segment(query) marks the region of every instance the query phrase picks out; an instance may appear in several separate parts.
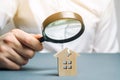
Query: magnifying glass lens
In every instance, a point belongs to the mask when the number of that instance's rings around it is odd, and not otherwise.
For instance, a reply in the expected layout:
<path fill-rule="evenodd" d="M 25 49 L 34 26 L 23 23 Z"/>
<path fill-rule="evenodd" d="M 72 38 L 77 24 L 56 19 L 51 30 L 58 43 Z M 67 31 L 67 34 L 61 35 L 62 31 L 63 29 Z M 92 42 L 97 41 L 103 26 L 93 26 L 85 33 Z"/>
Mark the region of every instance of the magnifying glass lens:
<path fill-rule="evenodd" d="M 51 15 L 44 20 L 43 25 L 43 30 L 42 32 L 43 36 L 40 40 L 40 42 L 46 41 L 50 42 L 59 43 L 64 43 L 72 41 L 76 39 L 82 35 L 84 31 L 85 28 L 83 22 L 82 18 L 79 14 L 72 12 L 66 11 L 62 11 L 64 12 L 59 12 Z"/>
<path fill-rule="evenodd" d="M 57 20 L 51 23 L 45 28 L 44 33 L 50 38 L 56 40 L 63 40 L 68 39 L 74 36 L 78 33 L 79 33 L 80 29 L 81 31 L 82 23 L 81 25 L 80 21 L 73 19 L 59 19 L 61 20 Z"/>

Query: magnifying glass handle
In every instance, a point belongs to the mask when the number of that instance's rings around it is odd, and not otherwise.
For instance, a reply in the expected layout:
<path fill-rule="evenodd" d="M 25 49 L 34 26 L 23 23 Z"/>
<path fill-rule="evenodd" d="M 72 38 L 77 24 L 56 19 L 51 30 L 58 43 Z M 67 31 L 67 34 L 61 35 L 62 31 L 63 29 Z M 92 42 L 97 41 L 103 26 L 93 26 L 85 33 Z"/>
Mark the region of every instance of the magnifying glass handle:
<path fill-rule="evenodd" d="M 44 37 L 43 37 L 39 38 L 40 43 L 41 42 L 44 42 L 45 41 Z"/>

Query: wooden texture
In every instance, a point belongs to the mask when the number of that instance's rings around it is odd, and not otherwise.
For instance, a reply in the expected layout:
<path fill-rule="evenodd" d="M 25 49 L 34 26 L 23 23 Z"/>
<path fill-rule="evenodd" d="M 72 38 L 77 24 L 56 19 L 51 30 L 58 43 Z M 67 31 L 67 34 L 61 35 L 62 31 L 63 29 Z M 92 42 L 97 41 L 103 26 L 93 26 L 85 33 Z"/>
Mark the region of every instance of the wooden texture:
<path fill-rule="evenodd" d="M 73 76 L 77 74 L 77 68 L 76 59 L 78 55 L 76 52 L 72 51 L 67 48 L 64 49 L 64 50 L 54 55 L 57 57 L 57 62 L 58 60 L 57 65 L 58 63 L 58 68 L 59 76 Z"/>

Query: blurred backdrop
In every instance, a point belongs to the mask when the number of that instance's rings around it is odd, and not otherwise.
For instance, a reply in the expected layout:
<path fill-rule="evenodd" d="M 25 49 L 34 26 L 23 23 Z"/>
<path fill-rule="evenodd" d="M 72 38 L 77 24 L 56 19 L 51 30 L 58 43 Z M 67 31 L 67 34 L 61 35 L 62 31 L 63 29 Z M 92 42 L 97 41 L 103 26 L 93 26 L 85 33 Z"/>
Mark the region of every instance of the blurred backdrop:
<path fill-rule="evenodd" d="M 113 0 L 115 1 L 116 13 L 117 17 L 118 29 L 118 34 L 117 37 L 118 35 L 119 44 L 120 46 L 120 0 Z"/>

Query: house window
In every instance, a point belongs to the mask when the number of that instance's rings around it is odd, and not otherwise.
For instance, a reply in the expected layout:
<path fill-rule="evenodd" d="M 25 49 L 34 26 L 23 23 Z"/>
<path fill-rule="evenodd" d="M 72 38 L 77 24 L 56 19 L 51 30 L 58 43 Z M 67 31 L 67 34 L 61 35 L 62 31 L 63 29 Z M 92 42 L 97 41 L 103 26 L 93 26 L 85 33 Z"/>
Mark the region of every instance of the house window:
<path fill-rule="evenodd" d="M 72 69 L 72 61 L 70 60 L 65 61 L 67 60 L 63 61 L 63 69 Z"/>
<path fill-rule="evenodd" d="M 73 66 L 69 65 L 68 64 L 67 69 L 72 69 L 72 67 Z"/>
<path fill-rule="evenodd" d="M 63 65 L 63 69 L 67 69 L 67 68 L 66 64 L 64 67 Z"/>
<path fill-rule="evenodd" d="M 72 61 L 68 60 L 68 64 L 72 64 Z"/>
<path fill-rule="evenodd" d="M 63 64 L 67 64 L 67 61 L 63 61 Z"/>

